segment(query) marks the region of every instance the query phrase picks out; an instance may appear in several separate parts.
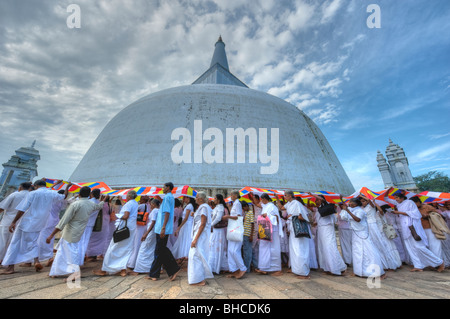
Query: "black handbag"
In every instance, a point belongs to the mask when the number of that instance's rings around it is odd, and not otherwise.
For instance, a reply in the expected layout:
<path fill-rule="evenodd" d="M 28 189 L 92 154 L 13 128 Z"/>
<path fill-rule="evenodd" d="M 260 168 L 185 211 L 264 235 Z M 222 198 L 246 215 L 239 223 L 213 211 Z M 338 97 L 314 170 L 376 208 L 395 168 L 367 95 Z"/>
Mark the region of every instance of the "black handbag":
<path fill-rule="evenodd" d="M 292 223 L 294 231 L 295 237 L 298 238 L 304 237 L 311 238 L 308 227 L 308 222 L 299 219 L 298 216 L 293 216 L 292 219 Z"/>
<path fill-rule="evenodd" d="M 103 209 L 100 209 L 97 215 L 95 223 L 93 228 L 93 232 L 100 232 L 102 229 L 103 213 Z"/>
<path fill-rule="evenodd" d="M 119 229 L 120 225 L 120 221 L 118 226 L 116 229 L 113 234 L 113 239 L 114 243 L 116 243 L 124 240 L 130 237 L 130 232 L 128 227 L 127 226 L 127 220 L 125 220 L 125 225 L 123 228 Z"/>
<path fill-rule="evenodd" d="M 318 211 L 321 217 L 325 217 L 333 214 L 336 213 L 335 206 L 334 204 L 327 204 L 320 206 L 318 209 Z"/>

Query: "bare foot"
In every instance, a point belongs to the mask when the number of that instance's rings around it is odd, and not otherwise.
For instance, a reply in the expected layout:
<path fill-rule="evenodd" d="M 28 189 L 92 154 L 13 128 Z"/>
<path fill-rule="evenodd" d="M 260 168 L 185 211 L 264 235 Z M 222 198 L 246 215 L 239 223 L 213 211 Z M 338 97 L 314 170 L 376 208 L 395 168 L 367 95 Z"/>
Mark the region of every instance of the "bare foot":
<path fill-rule="evenodd" d="M 281 271 L 277 271 L 270 274 L 272 276 L 282 276 L 283 274 L 283 272 Z"/>
<path fill-rule="evenodd" d="M 255 272 L 265 275 L 267 275 L 267 272 L 263 271 L 259 269 L 255 269 Z"/>
<path fill-rule="evenodd" d="M 44 268 L 40 263 L 36 263 L 34 267 L 35 267 L 36 272 L 39 272 Z"/>
<path fill-rule="evenodd" d="M 180 271 L 182 270 L 180 268 L 176 273 L 169 277 L 169 281 L 173 281 L 177 276 Z"/>
<path fill-rule="evenodd" d="M 289 269 L 288 268 L 287 273 L 292 273 L 292 271 L 293 270 Z"/>
<path fill-rule="evenodd" d="M 310 276 L 306 276 L 296 275 L 296 278 L 301 279 L 310 279 Z"/>
<path fill-rule="evenodd" d="M 32 265 L 32 263 L 24 263 L 19 266 L 21 267 L 31 267 Z"/>
<path fill-rule="evenodd" d="M 107 274 L 107 272 L 102 270 L 93 270 L 93 272 L 95 275 L 102 276 L 106 276 Z"/>
<path fill-rule="evenodd" d="M 445 268 L 445 266 L 444 261 L 437 269 L 438 272 L 442 272 Z"/>
<path fill-rule="evenodd" d="M 242 278 L 245 274 L 247 272 L 243 271 L 240 271 L 239 269 L 239 271 L 235 277 L 237 278 L 235 279 L 239 279 Z"/>
<path fill-rule="evenodd" d="M 195 284 L 191 284 L 191 286 L 205 286 L 206 284 L 207 283 L 203 280 L 204 281 Z"/>
<path fill-rule="evenodd" d="M 124 269 L 120 271 L 120 276 L 124 277 L 127 276 L 127 272 L 126 269 Z"/>
<path fill-rule="evenodd" d="M 414 268 L 409 271 L 411 272 L 423 272 L 423 269 Z"/>
<path fill-rule="evenodd" d="M 51 267 L 53 263 L 54 259 L 55 258 L 52 258 L 48 260 L 46 266 L 47 267 Z"/>
<path fill-rule="evenodd" d="M 159 279 L 157 278 L 151 277 L 148 276 L 144 278 L 148 280 L 156 281 Z"/>
<path fill-rule="evenodd" d="M 140 274 L 140 273 L 133 271 L 129 272 L 128 274 L 132 276 L 136 276 Z"/>
<path fill-rule="evenodd" d="M 5 270 L 1 272 L 0 271 L 0 275 L 7 275 L 15 273 L 14 269 L 10 270 L 7 269 Z"/>
<path fill-rule="evenodd" d="M 386 273 L 385 275 L 384 273 L 381 277 L 380 275 L 380 280 L 386 279 L 387 277 Z"/>

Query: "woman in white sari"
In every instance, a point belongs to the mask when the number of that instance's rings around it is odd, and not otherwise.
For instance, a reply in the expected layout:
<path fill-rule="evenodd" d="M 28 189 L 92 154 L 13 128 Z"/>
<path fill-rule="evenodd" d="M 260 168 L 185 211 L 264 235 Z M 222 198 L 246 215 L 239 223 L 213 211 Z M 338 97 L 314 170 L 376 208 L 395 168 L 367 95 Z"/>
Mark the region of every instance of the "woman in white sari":
<path fill-rule="evenodd" d="M 172 247 L 171 251 L 175 259 L 176 259 L 180 262 L 185 261 L 188 257 L 190 248 L 190 244 L 192 241 L 193 216 L 195 208 L 195 199 L 185 196 L 183 199 L 183 203 L 186 205 L 183 211 L 182 218 L 184 219 L 175 232 L 175 236 L 177 237 L 176 241 Z"/>
<path fill-rule="evenodd" d="M 203 286 L 206 284 L 205 279 L 214 278 L 208 263 L 209 255 L 209 246 L 211 223 L 211 208 L 207 203 L 207 195 L 203 192 L 197 192 L 196 201 L 199 206 L 193 217 L 193 223 L 192 238 L 193 238 L 189 252 L 188 273 L 188 282 L 190 285 Z"/>
<path fill-rule="evenodd" d="M 294 199 L 294 193 L 291 191 L 286 191 L 285 196 L 287 203 L 283 206 L 287 211 L 289 223 L 289 259 L 292 272 L 300 279 L 309 279 L 310 267 L 310 238 L 306 237 L 295 237 L 292 218 L 295 216 L 301 221 L 307 222 L 308 231 L 311 237 L 311 232 L 309 224 L 308 212 L 305 206 L 298 201 Z M 281 204 L 277 196 L 278 209 L 282 208 Z"/>
<path fill-rule="evenodd" d="M 416 205 L 413 201 L 407 199 L 404 194 L 395 194 L 393 199 L 398 203 L 397 208 L 393 210 L 393 213 L 400 215 L 401 227 L 403 236 L 404 244 L 414 268 L 410 271 L 423 271 L 424 268 L 429 266 L 437 268 L 437 271 L 440 272 L 444 270 L 444 261 L 433 253 L 427 248 L 428 243 L 427 238 L 422 226 L 421 221 L 422 216 Z M 421 239 L 416 241 L 412 232 L 413 229 Z"/>
<path fill-rule="evenodd" d="M 346 271 L 347 267 L 338 249 L 337 244 L 335 230 L 336 218 L 335 214 L 333 214 L 323 217 L 320 214 L 318 210 L 315 216 L 317 223 L 317 247 L 319 263 L 319 268 L 323 269 L 328 274 L 341 275 Z M 316 205 L 320 208 L 324 205 L 328 204 L 323 196 L 319 196 L 309 193 L 308 193 L 316 199 Z"/>
<path fill-rule="evenodd" d="M 133 271 L 128 274 L 132 275 L 137 275 L 141 273 L 149 273 L 153 262 L 156 244 L 156 239 L 154 231 L 154 227 L 159 210 L 161 202 L 157 199 L 153 199 L 150 203 L 150 207 L 151 211 L 149 215 L 147 229 L 146 231 L 140 239 L 142 243 L 141 243 Z"/>
<path fill-rule="evenodd" d="M 227 271 L 229 270 L 227 258 L 227 244 L 228 242 L 226 236 L 227 229 L 227 225 L 226 221 L 222 221 L 222 218 L 225 214 L 225 210 L 228 210 L 222 194 L 217 194 L 214 199 L 215 207 L 211 214 L 212 221 L 211 223 L 212 229 L 212 233 L 210 237 L 210 251 L 209 258 L 208 262 L 210 266 L 213 273 L 220 274 L 221 271 Z"/>
<path fill-rule="evenodd" d="M 385 278 L 385 274 L 381 260 L 380 254 L 370 237 L 370 233 L 366 213 L 361 207 L 361 201 L 357 198 L 351 198 L 348 205 L 344 204 L 340 215 L 342 219 L 348 221 L 352 230 L 352 266 L 354 275 L 361 277 L 368 277 L 373 275 L 374 265 L 377 266 L 379 272 L 378 274 L 382 280 Z"/>
<path fill-rule="evenodd" d="M 394 270 L 402 266 L 402 262 L 399 253 L 394 243 L 389 240 L 384 233 L 380 229 L 378 224 L 381 223 L 380 216 L 375 204 L 366 197 L 364 195 L 360 195 L 361 199 L 360 200 L 362 204 L 362 209 L 366 212 L 366 216 L 370 237 L 372 242 L 378 250 L 380 254 L 381 259 L 384 269 Z"/>
<path fill-rule="evenodd" d="M 129 237 L 119 242 L 111 241 L 103 261 L 102 269 L 93 271 L 94 275 L 104 276 L 110 274 L 120 273 L 121 276 L 126 276 L 127 272 L 126 270 L 128 261 L 132 253 L 133 247 L 134 236 L 136 229 L 136 224 L 138 204 L 135 200 L 138 194 L 134 191 L 129 191 L 127 195 L 127 203 L 122 208 L 117 216 L 116 227 L 124 228 L 125 224 L 125 220 L 130 232 Z"/>

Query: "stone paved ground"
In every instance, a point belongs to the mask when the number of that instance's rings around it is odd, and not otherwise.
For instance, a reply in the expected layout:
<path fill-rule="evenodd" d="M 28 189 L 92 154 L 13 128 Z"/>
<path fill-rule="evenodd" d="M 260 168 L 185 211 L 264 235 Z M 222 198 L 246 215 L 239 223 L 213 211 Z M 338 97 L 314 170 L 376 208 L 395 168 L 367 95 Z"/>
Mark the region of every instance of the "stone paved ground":
<path fill-rule="evenodd" d="M 101 262 L 88 262 L 82 269 L 81 287 L 70 289 L 61 278 L 55 279 L 48 277 L 49 267 L 44 268 L 42 272 L 36 273 L 34 268 L 25 268 L 16 266 L 17 273 L 10 275 L 0 275 L 0 299 L 12 298 L 17 299 L 116 299 L 290 299 L 297 299 L 301 298 L 312 299 L 346 298 L 353 299 L 372 299 L 377 298 L 400 299 L 409 299 L 450 298 L 450 269 L 440 273 L 431 270 L 420 273 L 410 273 L 411 266 L 405 266 L 394 272 L 388 272 L 388 278 L 381 281 L 381 288 L 368 289 L 366 279 L 348 276 L 333 276 L 327 275 L 320 271 L 311 271 L 311 280 L 300 280 L 284 270 L 284 275 L 278 277 L 261 275 L 254 273 L 247 274 L 244 278 L 239 280 L 228 278 L 224 275 L 219 275 L 212 279 L 207 280 L 207 285 L 203 287 L 193 287 L 188 285 L 186 268 L 182 270 L 179 275 L 173 282 L 168 282 L 166 274 L 161 275 L 161 279 L 155 282 L 145 279 L 146 275 L 122 277 L 118 276 L 99 277 L 93 274 L 92 270 L 101 267 Z"/>

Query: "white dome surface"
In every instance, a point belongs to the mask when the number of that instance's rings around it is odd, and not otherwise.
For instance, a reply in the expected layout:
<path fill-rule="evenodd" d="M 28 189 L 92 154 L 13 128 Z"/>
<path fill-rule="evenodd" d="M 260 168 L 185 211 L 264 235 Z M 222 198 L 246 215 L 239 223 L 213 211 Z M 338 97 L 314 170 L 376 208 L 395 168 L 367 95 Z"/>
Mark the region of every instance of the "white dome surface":
<path fill-rule="evenodd" d="M 175 186 L 188 185 L 201 188 L 240 188 L 246 186 L 279 189 L 290 189 L 302 191 L 316 191 L 323 190 L 347 194 L 353 193 L 354 189 L 333 150 L 316 124 L 298 108 L 283 100 L 266 93 L 235 85 L 211 84 L 197 84 L 172 88 L 151 94 L 131 104 L 116 115 L 101 132 L 69 179 L 74 182 L 85 182 L 102 181 L 113 187 L 159 186 L 171 180 Z M 261 174 L 261 167 L 268 167 L 272 163 L 262 163 L 258 148 L 249 151 L 249 138 L 246 139 L 246 154 L 245 163 L 237 163 L 236 154 L 233 163 L 226 163 L 226 128 L 255 128 L 260 142 L 261 135 L 258 129 L 266 127 L 268 138 L 268 154 L 271 154 L 271 128 L 279 128 L 279 155 L 278 170 L 273 174 Z M 223 133 L 223 163 L 208 163 L 200 156 L 201 163 L 194 163 L 195 159 L 194 126 L 194 120 L 202 120 L 202 135 L 209 128 L 217 128 Z M 180 145 L 180 140 L 172 140 L 172 132 L 178 128 L 188 129 L 191 135 L 191 163 L 175 163 L 172 157 L 173 146 Z M 211 141 L 203 140 L 202 145 L 203 151 Z M 250 163 L 250 158 L 257 154 L 257 163 Z"/>

